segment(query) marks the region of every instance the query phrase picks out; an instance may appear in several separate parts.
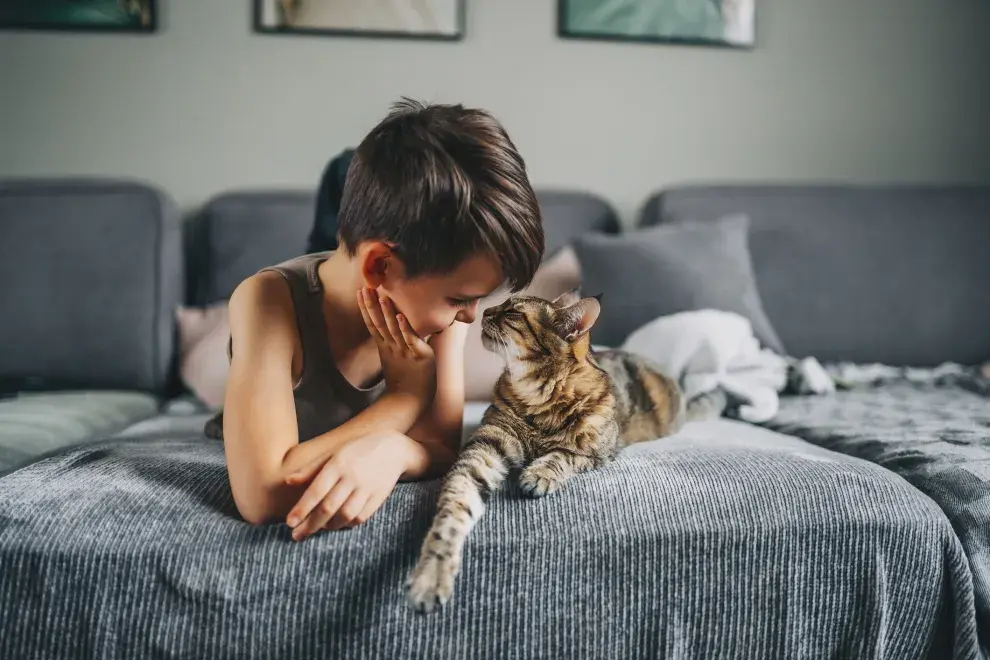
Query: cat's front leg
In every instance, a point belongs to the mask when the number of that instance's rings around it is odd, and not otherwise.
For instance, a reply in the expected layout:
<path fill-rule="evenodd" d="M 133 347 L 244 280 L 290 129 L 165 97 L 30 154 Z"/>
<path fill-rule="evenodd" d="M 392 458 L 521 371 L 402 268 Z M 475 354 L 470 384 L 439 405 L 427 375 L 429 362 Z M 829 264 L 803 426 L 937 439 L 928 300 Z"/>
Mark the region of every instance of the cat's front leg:
<path fill-rule="evenodd" d="M 462 550 L 468 535 L 483 513 L 490 494 L 501 486 L 510 467 L 522 463 L 523 451 L 518 438 L 497 425 L 484 425 L 476 430 L 445 477 L 439 498 L 436 515 L 423 543 L 418 561 L 406 583 L 408 599 L 416 610 L 428 612 L 446 603 L 452 594 L 454 581 L 460 569 Z"/>
<path fill-rule="evenodd" d="M 559 489 L 569 477 L 577 473 L 594 469 L 597 465 L 593 458 L 559 450 L 555 450 L 537 459 L 522 471 L 519 478 L 520 487 L 526 495 L 535 498 L 543 497 L 552 493 Z"/>
<path fill-rule="evenodd" d="M 618 434 L 618 426 L 611 421 L 595 429 L 583 429 L 572 437 L 565 440 L 560 447 L 551 451 L 535 460 L 521 472 L 519 479 L 520 486 L 524 493 L 533 498 L 543 497 L 556 491 L 574 474 L 596 469 L 609 460 L 614 453 Z"/>

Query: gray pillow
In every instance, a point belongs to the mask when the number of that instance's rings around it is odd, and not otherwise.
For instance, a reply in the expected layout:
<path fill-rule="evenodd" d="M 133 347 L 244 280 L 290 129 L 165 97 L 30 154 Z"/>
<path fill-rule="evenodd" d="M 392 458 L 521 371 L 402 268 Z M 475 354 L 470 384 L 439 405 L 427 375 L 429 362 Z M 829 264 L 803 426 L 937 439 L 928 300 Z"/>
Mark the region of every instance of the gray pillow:
<path fill-rule="evenodd" d="M 616 236 L 590 234 L 578 237 L 573 244 L 581 266 L 583 292 L 588 295 L 602 294 L 602 313 L 592 330 L 592 343 L 609 346 L 619 346 L 631 332 L 657 317 L 687 311 L 709 308 L 740 314 L 751 322 L 756 337 L 764 346 L 784 355 L 784 347 L 764 311 L 754 275 L 748 243 L 749 217 L 744 215 L 734 215 L 706 223 L 685 222 L 635 230 Z"/>

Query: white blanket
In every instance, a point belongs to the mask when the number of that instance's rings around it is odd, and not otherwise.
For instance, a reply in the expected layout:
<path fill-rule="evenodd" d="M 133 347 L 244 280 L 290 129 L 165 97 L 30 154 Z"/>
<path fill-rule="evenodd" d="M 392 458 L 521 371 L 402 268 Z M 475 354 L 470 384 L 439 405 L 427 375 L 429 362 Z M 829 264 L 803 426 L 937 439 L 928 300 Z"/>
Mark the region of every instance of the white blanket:
<path fill-rule="evenodd" d="M 660 317 L 644 325 L 630 335 L 620 348 L 640 355 L 654 362 L 665 374 L 679 382 L 688 401 L 721 387 L 733 399 L 740 402 L 737 415 L 740 419 L 754 423 L 764 422 L 774 417 L 779 409 L 779 394 L 787 387 L 791 365 L 787 359 L 761 346 L 755 337 L 749 320 L 738 314 L 711 309 L 704 309 Z M 810 388 L 816 391 L 828 391 L 835 387 L 816 361 L 810 359 L 795 366 L 803 373 L 804 379 L 817 383 Z"/>

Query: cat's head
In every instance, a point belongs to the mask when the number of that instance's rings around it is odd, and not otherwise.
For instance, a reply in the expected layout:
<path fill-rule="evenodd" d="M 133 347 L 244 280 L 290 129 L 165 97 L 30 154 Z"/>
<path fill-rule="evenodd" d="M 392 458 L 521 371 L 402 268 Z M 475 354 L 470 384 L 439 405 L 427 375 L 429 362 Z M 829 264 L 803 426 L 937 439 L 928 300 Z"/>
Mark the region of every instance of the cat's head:
<path fill-rule="evenodd" d="M 484 310 L 482 321 L 482 343 L 489 350 L 501 355 L 507 363 L 535 361 L 573 357 L 582 358 L 587 354 L 589 343 L 589 333 L 601 311 L 600 296 L 582 297 L 577 290 L 572 290 L 551 301 L 541 298 L 521 295 L 509 297 L 503 304 Z"/>

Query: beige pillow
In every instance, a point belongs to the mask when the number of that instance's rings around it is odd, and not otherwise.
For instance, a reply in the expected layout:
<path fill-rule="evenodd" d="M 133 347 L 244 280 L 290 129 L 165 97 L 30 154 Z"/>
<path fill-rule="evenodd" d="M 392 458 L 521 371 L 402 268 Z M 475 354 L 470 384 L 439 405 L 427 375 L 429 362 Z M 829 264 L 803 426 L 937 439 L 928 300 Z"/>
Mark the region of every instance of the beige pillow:
<path fill-rule="evenodd" d="M 482 300 L 479 305 L 478 318 L 469 326 L 465 349 L 465 397 L 467 401 L 485 402 L 490 401 L 495 383 L 502 372 L 504 364 L 501 358 L 484 348 L 481 342 L 481 312 L 486 308 L 498 305 L 509 296 L 505 291 L 499 291 Z M 541 265 L 530 285 L 520 293 L 552 300 L 562 294 L 579 286 L 581 280 L 580 265 L 573 249 L 569 246 L 565 246 Z"/>
<path fill-rule="evenodd" d="M 229 368 L 227 349 L 229 337 L 228 306 L 225 301 L 205 308 L 179 307 L 176 312 L 179 335 L 180 364 L 179 369 L 181 379 L 193 394 L 208 407 L 215 409 L 222 407 Z"/>

